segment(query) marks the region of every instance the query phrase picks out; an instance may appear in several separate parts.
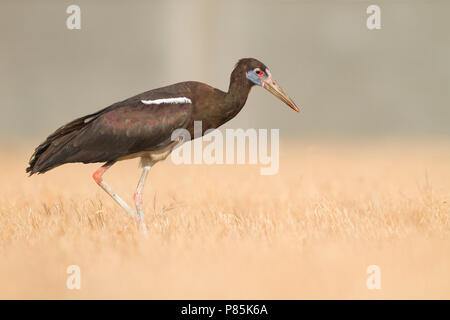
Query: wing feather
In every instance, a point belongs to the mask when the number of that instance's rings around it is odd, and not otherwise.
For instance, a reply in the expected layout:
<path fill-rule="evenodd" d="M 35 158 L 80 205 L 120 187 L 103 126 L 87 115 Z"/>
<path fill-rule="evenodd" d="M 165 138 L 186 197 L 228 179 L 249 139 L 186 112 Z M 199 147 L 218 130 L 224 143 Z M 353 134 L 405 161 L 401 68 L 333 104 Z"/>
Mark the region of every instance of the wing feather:
<path fill-rule="evenodd" d="M 45 172 L 64 163 L 79 162 L 87 163 L 111 161 L 129 155 L 145 151 L 150 151 L 162 148 L 172 142 L 171 137 L 173 131 L 180 128 L 186 128 L 190 125 L 193 107 L 193 103 L 175 103 L 145 104 L 140 100 L 151 100 L 184 97 L 190 97 L 190 87 L 184 83 L 148 91 L 112 105 L 95 113 L 75 120 L 61 127 L 48 137 L 36 150 L 30 161 L 30 167 L 26 170 L 31 174 Z"/>

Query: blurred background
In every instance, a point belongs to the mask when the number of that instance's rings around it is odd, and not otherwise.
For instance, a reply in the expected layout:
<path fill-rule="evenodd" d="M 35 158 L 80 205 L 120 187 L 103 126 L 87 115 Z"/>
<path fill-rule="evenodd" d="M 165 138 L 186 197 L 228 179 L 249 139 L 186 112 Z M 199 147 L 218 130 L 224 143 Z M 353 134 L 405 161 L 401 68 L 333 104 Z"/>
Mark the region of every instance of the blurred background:
<path fill-rule="evenodd" d="M 86 0 L 0 0 L 0 298 L 45 298 L 261 299 L 349 299 L 448 299 L 450 295 L 450 74 L 450 0 L 343 1 L 245 0 L 100 1 Z M 153 169 L 145 188 L 144 205 L 150 236 L 144 242 L 133 222 L 89 177 L 100 164 L 69 164 L 38 177 L 28 178 L 24 170 L 34 147 L 59 126 L 141 92 L 182 81 L 197 80 L 227 91 L 230 74 L 238 59 L 253 56 L 268 65 L 275 79 L 303 110 L 299 115 L 260 87 L 253 89 L 244 108 L 226 128 L 280 128 L 280 169 L 277 175 L 260 176 L 260 166 L 193 165 L 178 166 L 166 160 Z M 107 175 L 107 181 L 129 204 L 139 175 L 137 160 L 119 162 Z M 66 290 L 67 266 L 76 264 L 82 268 L 82 290 Z M 382 268 L 383 290 L 368 290 L 366 269 L 374 263 Z M 81 30 L 68 30 L 66 8 L 75 4 L 81 7 Z M 367 30 L 368 5 L 381 6 L 381 30 Z"/>
<path fill-rule="evenodd" d="M 190 1 L 32 1 L 2 0 L 0 14 L 0 38 L 2 46 L 0 53 L 0 130 L 2 143 L 22 142 L 37 143 L 59 126 L 75 118 L 95 111 L 140 92 L 185 80 L 197 80 L 227 91 L 230 72 L 239 58 L 254 57 L 265 63 L 271 70 L 274 77 L 302 109 L 302 114 L 294 114 L 289 108 L 260 88 L 253 89 L 245 108 L 227 127 L 280 128 L 281 138 L 328 138 L 349 139 L 398 137 L 403 138 L 449 139 L 450 135 L 450 61 L 450 1 L 270 1 L 266 0 Z M 371 3 L 381 6 L 381 30 L 369 30 L 366 26 L 367 8 Z M 81 7 L 81 30 L 70 30 L 66 28 L 67 8 L 71 3 Z"/>

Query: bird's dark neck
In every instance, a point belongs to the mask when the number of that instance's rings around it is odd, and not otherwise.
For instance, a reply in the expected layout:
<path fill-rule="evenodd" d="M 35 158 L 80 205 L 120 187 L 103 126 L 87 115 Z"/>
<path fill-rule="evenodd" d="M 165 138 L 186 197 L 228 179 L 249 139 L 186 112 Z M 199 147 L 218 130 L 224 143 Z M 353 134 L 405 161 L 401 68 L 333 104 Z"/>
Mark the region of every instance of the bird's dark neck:
<path fill-rule="evenodd" d="M 252 84 L 245 76 L 245 71 L 237 71 L 236 69 L 231 73 L 230 82 L 228 93 L 200 83 L 194 83 L 197 87 L 197 92 L 196 94 L 199 98 L 192 97 L 194 101 L 197 101 L 197 107 L 194 109 L 193 120 L 203 120 L 202 130 L 205 131 L 209 129 L 216 128 L 227 122 L 236 116 L 243 107 L 246 101 L 251 88 Z"/>
<path fill-rule="evenodd" d="M 230 80 L 229 89 L 227 94 L 231 97 L 236 101 L 238 102 L 242 102 L 244 105 L 252 86 L 251 82 L 244 76 L 238 75 L 237 75 L 233 72 L 231 75 Z"/>
<path fill-rule="evenodd" d="M 235 71 L 231 75 L 230 80 L 229 89 L 225 97 L 225 104 L 224 106 L 225 110 L 224 114 L 228 120 L 232 118 L 242 109 L 246 102 L 248 96 L 251 89 L 252 85 L 244 75 L 237 74 Z"/>

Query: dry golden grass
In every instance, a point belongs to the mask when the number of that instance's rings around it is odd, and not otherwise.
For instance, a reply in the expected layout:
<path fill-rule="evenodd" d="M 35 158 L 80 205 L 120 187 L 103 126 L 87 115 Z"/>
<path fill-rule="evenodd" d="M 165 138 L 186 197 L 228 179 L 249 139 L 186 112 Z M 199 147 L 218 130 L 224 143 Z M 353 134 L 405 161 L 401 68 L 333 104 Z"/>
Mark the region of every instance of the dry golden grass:
<path fill-rule="evenodd" d="M 281 144 L 280 174 L 273 176 L 260 176 L 257 166 L 175 166 L 168 161 L 156 165 L 151 171 L 144 198 L 150 238 L 144 239 L 136 229 L 133 222 L 90 178 L 97 165 L 66 165 L 40 176 L 27 177 L 24 171 L 29 153 L 4 151 L 0 160 L 0 298 L 158 298 L 253 298 L 327 298 L 450 298 L 450 148 L 448 143 L 341 145 L 299 142 Z M 116 164 L 104 177 L 129 203 L 138 178 L 137 159 Z M 380 265 L 383 289 L 371 291 L 366 288 L 366 267 L 372 264 Z M 74 264 L 80 266 L 82 278 L 81 290 L 68 290 L 66 268 Z"/>

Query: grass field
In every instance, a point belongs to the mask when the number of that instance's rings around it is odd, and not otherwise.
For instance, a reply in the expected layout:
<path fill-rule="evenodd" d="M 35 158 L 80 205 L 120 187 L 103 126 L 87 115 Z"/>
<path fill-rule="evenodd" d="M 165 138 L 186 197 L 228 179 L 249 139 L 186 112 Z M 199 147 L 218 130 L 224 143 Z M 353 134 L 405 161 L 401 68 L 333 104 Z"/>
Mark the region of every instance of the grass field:
<path fill-rule="evenodd" d="M 3 150 L 0 159 L 0 298 L 55 298 L 59 299 L 98 298 L 207 298 L 279 299 L 308 298 L 450 298 L 450 144 L 446 142 L 343 144 L 303 142 L 281 144 L 279 175 L 261 177 L 258 166 L 202 165 L 176 166 L 168 161 L 157 164 L 150 173 L 144 196 L 150 238 L 142 238 L 131 219 L 92 181 L 91 175 L 98 165 L 66 165 L 40 176 L 26 177 L 25 167 L 32 150 Z M 130 203 L 139 175 L 137 159 L 118 164 L 105 174 L 105 180 Z M 381 268 L 381 290 L 368 290 L 366 268 L 373 263 Z M 66 286 L 68 265 L 78 265 L 81 269 L 81 290 L 69 290 Z"/>

